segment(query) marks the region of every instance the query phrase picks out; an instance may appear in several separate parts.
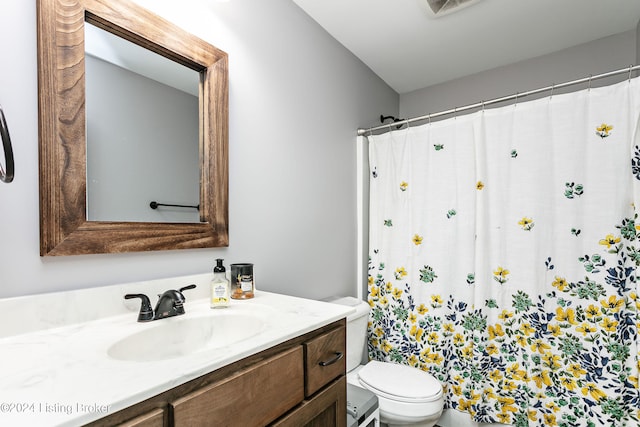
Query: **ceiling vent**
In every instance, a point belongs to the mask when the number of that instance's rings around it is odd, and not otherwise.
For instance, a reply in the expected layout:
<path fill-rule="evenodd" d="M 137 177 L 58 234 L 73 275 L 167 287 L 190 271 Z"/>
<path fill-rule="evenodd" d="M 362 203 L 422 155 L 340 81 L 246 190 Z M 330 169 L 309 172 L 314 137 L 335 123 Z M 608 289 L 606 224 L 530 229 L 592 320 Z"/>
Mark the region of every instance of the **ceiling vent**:
<path fill-rule="evenodd" d="M 439 17 L 458 11 L 479 1 L 480 0 L 426 0 L 430 7 L 430 9 L 435 17 Z"/>

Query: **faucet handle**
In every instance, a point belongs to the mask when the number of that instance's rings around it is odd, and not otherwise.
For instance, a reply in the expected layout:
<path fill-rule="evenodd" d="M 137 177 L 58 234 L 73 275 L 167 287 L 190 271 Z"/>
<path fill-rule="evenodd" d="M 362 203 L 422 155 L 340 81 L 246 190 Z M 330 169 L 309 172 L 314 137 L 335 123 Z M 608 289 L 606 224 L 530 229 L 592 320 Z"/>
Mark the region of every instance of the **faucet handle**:
<path fill-rule="evenodd" d="M 152 309 L 151 303 L 148 297 L 144 294 L 126 294 L 123 299 L 128 299 L 141 298 L 141 306 L 140 311 L 138 317 L 138 322 L 144 322 L 153 320 L 154 316 L 153 307 Z"/>
<path fill-rule="evenodd" d="M 195 284 L 192 284 L 181 288 L 179 288 L 179 292 L 181 292 L 181 293 L 186 290 L 193 289 L 197 288 Z"/>
<path fill-rule="evenodd" d="M 184 307 L 184 303 L 186 299 L 183 294 L 183 291 L 196 288 L 196 284 L 192 284 L 178 289 L 178 291 L 169 291 L 176 293 L 176 298 L 174 298 L 174 307 L 177 314 L 184 314 L 185 312 Z"/>

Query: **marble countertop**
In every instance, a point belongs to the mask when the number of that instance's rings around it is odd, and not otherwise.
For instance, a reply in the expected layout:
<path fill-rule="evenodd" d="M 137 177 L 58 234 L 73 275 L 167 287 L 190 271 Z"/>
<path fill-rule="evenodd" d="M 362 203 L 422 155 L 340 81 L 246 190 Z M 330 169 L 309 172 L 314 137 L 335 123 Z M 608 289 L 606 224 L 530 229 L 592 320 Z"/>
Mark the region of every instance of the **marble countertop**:
<path fill-rule="evenodd" d="M 136 313 L 131 311 L 86 321 L 39 329 L 33 325 L 29 331 L 0 338 L 0 385 L 0 425 L 23 426 L 57 426 L 80 425 L 103 417 L 233 362 L 345 317 L 353 310 L 349 307 L 318 301 L 260 291 L 256 291 L 256 297 L 250 300 L 232 301 L 228 308 L 215 310 L 209 309 L 208 298 L 187 298 L 185 315 L 146 323 L 138 323 Z M 260 331 L 248 339 L 220 347 L 199 349 L 187 355 L 161 360 L 139 362 L 114 359 L 108 355 L 109 348 L 118 341 L 142 330 L 159 326 L 161 322 L 173 322 L 200 316 L 216 316 L 248 313 L 262 320 Z M 18 305 L 29 302 L 20 300 Z"/>

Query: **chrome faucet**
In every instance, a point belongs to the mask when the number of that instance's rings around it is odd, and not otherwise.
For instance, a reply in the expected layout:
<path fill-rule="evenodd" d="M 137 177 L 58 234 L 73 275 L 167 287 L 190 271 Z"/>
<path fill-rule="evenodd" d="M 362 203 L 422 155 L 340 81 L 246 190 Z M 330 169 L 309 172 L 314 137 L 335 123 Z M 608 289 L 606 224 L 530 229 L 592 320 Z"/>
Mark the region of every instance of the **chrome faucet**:
<path fill-rule="evenodd" d="M 154 311 L 151 305 L 149 298 L 144 294 L 127 294 L 123 297 L 126 299 L 141 298 L 141 306 L 138 318 L 138 322 L 145 322 L 185 314 L 184 306 L 185 298 L 182 291 L 196 288 L 196 284 L 192 284 L 177 290 L 168 290 L 163 293 L 158 295 L 159 298 Z"/>

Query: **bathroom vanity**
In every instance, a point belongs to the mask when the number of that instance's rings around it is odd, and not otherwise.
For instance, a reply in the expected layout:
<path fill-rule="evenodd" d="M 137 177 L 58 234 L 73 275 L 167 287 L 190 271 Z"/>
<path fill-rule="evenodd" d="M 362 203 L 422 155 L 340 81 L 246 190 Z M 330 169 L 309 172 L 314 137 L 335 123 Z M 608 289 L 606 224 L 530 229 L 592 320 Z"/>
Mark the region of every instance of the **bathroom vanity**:
<path fill-rule="evenodd" d="M 0 300 L 0 307 L 14 322 L 0 326 L 0 361 L 5 368 L 0 374 L 0 425 L 189 426 L 205 425 L 254 426 L 342 426 L 346 424 L 345 319 L 351 308 L 322 302 L 258 291 L 254 300 L 233 302 L 229 308 L 213 310 L 209 308 L 207 295 L 209 274 L 78 291 Z M 139 292 L 151 296 L 168 289 L 175 289 L 194 282 L 198 288 L 186 292 L 185 315 L 143 323 L 136 322 L 140 301 L 123 300 L 124 293 Z M 71 308 L 66 312 L 41 310 L 45 307 L 66 307 Z"/>
<path fill-rule="evenodd" d="M 342 426 L 346 425 L 346 386 L 344 357 L 337 360 L 335 353 L 345 354 L 345 323 L 343 319 L 221 368 L 90 424 L 92 426 L 111 426 L 118 425 L 142 427 L 227 425 L 232 426 Z"/>

